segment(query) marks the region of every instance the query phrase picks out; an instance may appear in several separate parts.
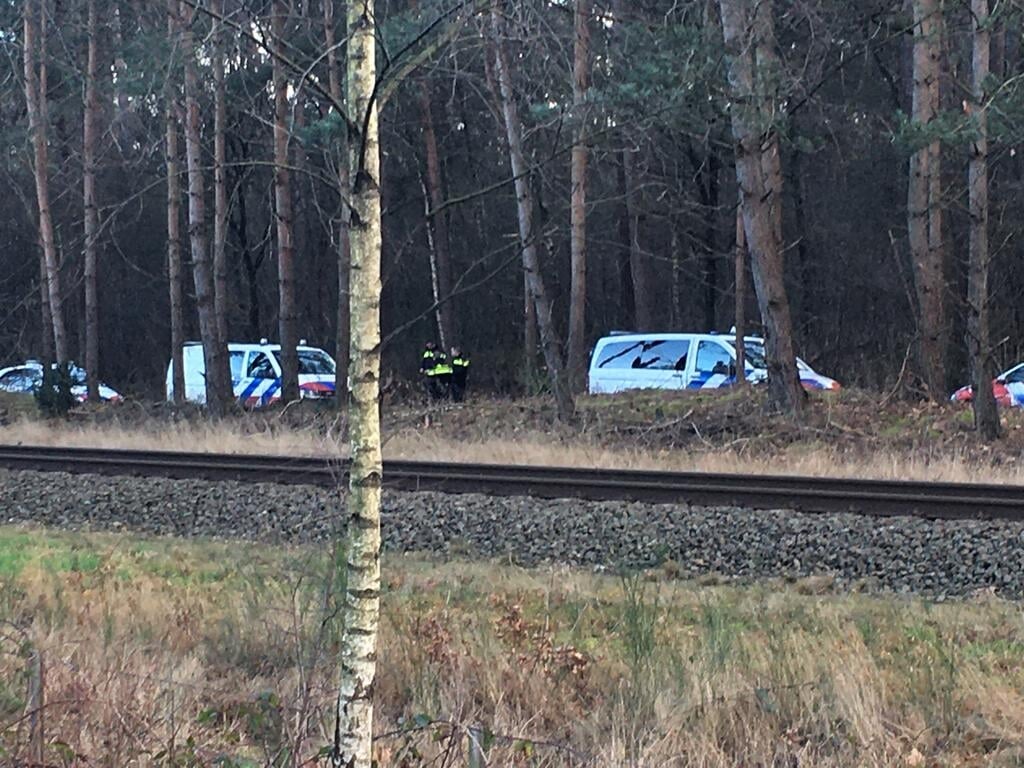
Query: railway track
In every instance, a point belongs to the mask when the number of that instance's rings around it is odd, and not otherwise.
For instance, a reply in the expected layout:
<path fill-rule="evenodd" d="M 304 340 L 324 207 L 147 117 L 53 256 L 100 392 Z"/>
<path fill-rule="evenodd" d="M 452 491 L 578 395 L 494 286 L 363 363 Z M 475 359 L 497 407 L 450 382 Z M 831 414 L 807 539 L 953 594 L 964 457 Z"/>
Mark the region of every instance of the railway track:
<path fill-rule="evenodd" d="M 807 512 L 853 512 L 880 516 L 909 515 L 943 519 L 1000 519 L 1024 521 L 1024 486 L 738 474 L 594 469 L 407 461 L 385 461 L 383 485 L 392 490 L 583 499 L 726 506 L 754 509 L 792 509 Z M 18 470 L 287 484 L 334 487 L 347 482 L 347 462 L 320 457 L 294 457 L 0 445 L 0 468 Z"/>

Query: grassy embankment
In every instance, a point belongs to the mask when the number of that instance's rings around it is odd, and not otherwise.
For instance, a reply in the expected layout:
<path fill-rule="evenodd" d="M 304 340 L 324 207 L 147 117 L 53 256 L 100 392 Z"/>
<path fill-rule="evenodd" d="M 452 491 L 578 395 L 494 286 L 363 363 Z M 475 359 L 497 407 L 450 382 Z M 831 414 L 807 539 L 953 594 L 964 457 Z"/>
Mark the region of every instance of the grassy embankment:
<path fill-rule="evenodd" d="M 934 605 L 905 599 L 815 593 L 815 582 L 791 585 L 701 585 L 674 580 L 670 568 L 626 578 L 562 569 L 521 570 L 501 564 L 391 557 L 386 559 L 378 690 L 377 748 L 381 766 L 465 765 L 466 726 L 482 725 L 489 765 L 556 766 L 1000 766 L 1024 766 L 1024 633 L 1019 606 L 982 596 L 974 601 Z M 30 755 L 26 692 L 34 680 L 33 653 L 42 657 L 46 765 L 309 765 L 330 739 L 335 653 L 339 627 L 334 588 L 328 588 L 331 557 L 321 550 L 281 549 L 241 543 L 73 534 L 7 527 L 0 537 L 0 764 Z"/>
<path fill-rule="evenodd" d="M 763 412 L 763 391 L 694 393 L 636 392 L 619 396 L 579 398 L 577 423 L 568 426 L 554 424 L 551 404 L 543 398 L 513 401 L 479 399 L 463 405 L 432 408 L 407 404 L 390 405 L 384 409 L 385 456 L 392 458 L 581 466 L 776 473 L 941 480 L 1024 482 L 1024 414 L 1017 409 L 1003 411 L 1005 438 L 995 446 L 980 444 L 971 430 L 971 410 L 961 405 L 908 403 L 856 391 L 813 397 L 807 424 L 801 427 Z M 34 417 L 31 407 L 8 408 L 8 424 L 0 429 L 0 440 L 7 442 L 269 454 L 345 454 L 344 417 L 324 410 L 295 408 L 243 414 L 211 425 L 196 411 L 179 412 L 130 403 L 115 407 L 86 408 L 74 413 L 68 422 L 47 422 Z"/>

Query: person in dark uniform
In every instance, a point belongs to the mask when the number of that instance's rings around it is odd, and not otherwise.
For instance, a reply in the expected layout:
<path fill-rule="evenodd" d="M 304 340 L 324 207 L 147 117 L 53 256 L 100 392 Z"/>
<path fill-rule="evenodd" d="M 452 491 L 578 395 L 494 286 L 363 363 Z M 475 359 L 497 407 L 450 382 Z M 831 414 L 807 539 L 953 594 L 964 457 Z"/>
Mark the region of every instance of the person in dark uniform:
<path fill-rule="evenodd" d="M 470 361 L 467 356 L 462 355 L 460 348 L 452 346 L 451 351 L 451 356 L 450 367 L 451 371 L 450 388 L 452 399 L 457 402 L 461 402 L 464 398 L 467 384 L 468 372 Z"/>
<path fill-rule="evenodd" d="M 439 365 L 445 358 L 444 354 L 438 351 L 433 341 L 428 341 L 425 345 L 420 364 L 420 374 L 423 380 L 425 394 L 432 400 L 437 400 L 444 396 L 445 392 L 444 383 L 439 377 L 438 372 Z"/>

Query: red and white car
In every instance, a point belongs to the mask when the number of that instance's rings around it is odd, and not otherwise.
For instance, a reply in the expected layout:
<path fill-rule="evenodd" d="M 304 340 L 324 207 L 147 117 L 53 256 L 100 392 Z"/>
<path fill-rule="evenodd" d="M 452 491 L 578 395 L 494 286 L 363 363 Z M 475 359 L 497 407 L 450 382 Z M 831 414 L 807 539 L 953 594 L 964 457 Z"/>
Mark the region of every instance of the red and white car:
<path fill-rule="evenodd" d="M 993 381 L 993 392 L 998 405 L 1006 407 L 1024 407 L 1024 362 L 1009 369 L 998 376 Z M 951 396 L 951 401 L 958 402 L 970 402 L 973 398 L 973 387 L 968 385 L 956 390 Z"/>

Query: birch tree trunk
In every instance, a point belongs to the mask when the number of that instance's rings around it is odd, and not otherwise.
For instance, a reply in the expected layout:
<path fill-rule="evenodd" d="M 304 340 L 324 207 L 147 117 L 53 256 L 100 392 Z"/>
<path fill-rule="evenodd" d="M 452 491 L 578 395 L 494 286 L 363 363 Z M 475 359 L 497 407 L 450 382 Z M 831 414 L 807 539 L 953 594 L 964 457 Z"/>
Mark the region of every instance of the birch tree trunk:
<path fill-rule="evenodd" d="M 590 83 L 590 32 L 591 0 L 575 0 L 574 15 L 573 115 L 576 126 L 576 134 L 571 156 L 570 244 L 571 264 L 570 302 L 568 332 L 568 364 L 570 385 L 573 393 L 582 391 L 586 385 L 586 329 L 585 325 L 587 290 L 586 205 L 588 148 L 586 104 L 588 99 Z"/>
<path fill-rule="evenodd" d="M 288 8 L 287 0 L 275 0 L 271 10 L 273 43 L 277 53 L 273 58 L 273 82 L 275 109 L 274 134 L 274 173 L 278 262 L 280 360 L 282 375 L 282 398 L 286 403 L 299 399 L 297 347 L 298 341 L 295 290 L 292 198 L 290 182 L 288 145 L 289 137 L 288 121 L 289 111 L 286 75 L 282 59 L 286 54 L 284 37 Z"/>
<path fill-rule="evenodd" d="M 946 384 L 946 349 L 948 332 L 945 326 L 945 293 L 944 254 L 942 242 L 942 217 L 941 146 L 938 138 L 934 138 L 915 152 L 910 159 L 908 189 L 908 235 L 918 302 L 918 358 L 922 379 L 932 400 L 944 398 Z M 912 119 L 918 129 L 927 131 L 938 115 L 940 103 L 940 66 L 942 23 L 940 0 L 912 0 L 914 23 Z"/>
<path fill-rule="evenodd" d="M 452 274 L 449 237 L 446 214 L 442 209 L 444 198 L 440 156 L 433 116 L 429 84 L 424 84 L 418 96 L 426 159 L 426 174 L 425 181 L 429 211 L 428 222 L 431 248 L 433 288 L 437 307 L 438 327 L 442 349 L 457 342 L 455 327 L 454 309 L 450 298 L 452 289 Z"/>
<path fill-rule="evenodd" d="M 380 599 L 380 515 L 382 466 L 379 401 L 380 388 L 381 208 L 379 179 L 380 167 L 377 106 L 373 98 L 376 81 L 376 30 L 373 0 L 348 0 L 347 104 L 352 121 L 363 129 L 361 135 L 351 136 L 355 140 L 350 167 L 352 212 L 349 231 L 351 254 L 350 301 L 351 324 L 350 361 L 351 404 L 348 412 L 351 462 L 348 501 L 348 527 L 346 615 L 341 654 L 341 675 L 333 765 L 348 768 L 370 768 L 372 760 L 373 709 Z"/>
<path fill-rule="evenodd" d="M 83 126 L 83 190 L 84 212 L 84 272 L 86 344 L 85 357 L 88 397 L 92 401 L 99 401 L 99 316 L 97 262 L 97 245 L 98 215 L 96 193 L 96 181 L 97 123 L 99 108 L 97 93 L 98 63 L 98 27 L 96 7 L 96 0 L 87 0 L 87 58 L 85 72 L 85 84 Z"/>
<path fill-rule="evenodd" d="M 971 6 L 974 25 L 972 82 L 972 98 L 967 107 L 974 120 L 976 137 L 970 149 L 969 178 L 970 241 L 967 311 L 967 344 L 972 375 L 975 427 L 984 439 L 990 441 L 998 438 L 1000 430 L 999 416 L 992 386 L 993 368 L 989 323 L 989 289 L 990 257 L 988 237 L 989 204 L 987 100 L 986 83 L 990 70 L 990 31 L 989 0 L 972 0 Z"/>
<path fill-rule="evenodd" d="M 542 350 L 556 404 L 558 418 L 563 421 L 571 420 L 574 414 L 574 402 L 563 365 L 561 340 L 553 323 L 552 305 L 546 289 L 540 268 L 533 222 L 533 200 L 522 143 L 522 127 L 513 89 L 509 62 L 504 47 L 505 25 L 501 0 L 491 0 L 491 14 L 495 37 L 495 71 L 507 137 L 512 172 L 514 177 L 518 212 L 518 222 L 524 270 L 535 309 Z"/>
<path fill-rule="evenodd" d="M 127 63 L 124 57 L 124 39 L 120 3 L 115 1 L 110 3 L 110 7 L 105 9 L 110 11 L 114 50 L 114 71 L 115 75 L 114 94 L 114 102 L 116 106 L 116 120 L 118 132 L 122 134 L 118 139 L 122 146 L 122 151 L 126 151 L 124 144 L 126 121 L 130 106 L 124 85 L 127 81 Z"/>
<path fill-rule="evenodd" d="M 769 400 L 774 407 L 797 419 L 804 412 L 806 397 L 799 380 L 793 345 L 790 309 L 784 281 L 782 238 L 782 176 L 778 133 L 773 123 L 777 99 L 775 94 L 762 92 L 763 84 L 773 82 L 778 64 L 774 51 L 774 28 L 770 4 L 751 0 L 719 0 L 726 53 L 729 63 L 729 81 L 732 98 L 731 120 L 735 145 L 737 182 L 742 194 L 741 209 L 756 293 L 766 334 Z"/>
<path fill-rule="evenodd" d="M 226 345 L 229 341 L 227 300 L 228 296 L 226 250 L 228 215 L 228 203 L 226 169 L 226 144 L 225 139 L 226 119 L 225 64 L 225 31 L 222 19 L 224 12 L 224 0 L 213 0 L 213 52 L 211 64 L 214 84 L 214 211 L 213 244 L 214 302 L 218 338 L 221 345 Z"/>
<path fill-rule="evenodd" d="M 49 197 L 47 128 L 48 123 L 47 88 L 47 55 L 46 44 L 47 12 L 45 0 L 24 0 L 24 38 L 23 43 L 26 103 L 34 158 L 34 175 L 39 218 L 39 236 L 44 258 L 47 293 L 56 362 L 68 362 L 69 352 L 63 306 L 59 257 L 57 253 Z"/>
<path fill-rule="evenodd" d="M 349 297 L 350 246 L 349 229 L 350 214 L 346 195 L 350 192 L 349 153 L 347 130 L 344 121 L 339 121 L 341 134 L 337 155 L 338 163 L 339 188 L 345 197 L 341 200 L 336 244 L 337 254 L 338 296 L 336 326 L 336 377 L 335 381 L 336 401 L 339 408 L 347 406 L 347 382 L 349 367 L 349 328 L 350 324 Z M 329 91 L 335 102 L 344 104 L 344 97 L 337 57 L 334 23 L 334 0 L 323 0 L 324 24 Z"/>
<path fill-rule="evenodd" d="M 189 20 L 185 19 L 182 40 L 185 75 L 185 126 L 188 191 L 189 235 L 201 339 L 203 344 L 206 375 L 206 401 L 209 411 L 216 416 L 223 415 L 227 410 L 232 391 L 227 348 L 221 343 L 216 324 L 214 293 L 214 279 L 208 240 L 206 232 L 204 187 L 201 152 L 201 121 L 199 99 L 200 89 L 195 59 L 197 53 Z"/>

